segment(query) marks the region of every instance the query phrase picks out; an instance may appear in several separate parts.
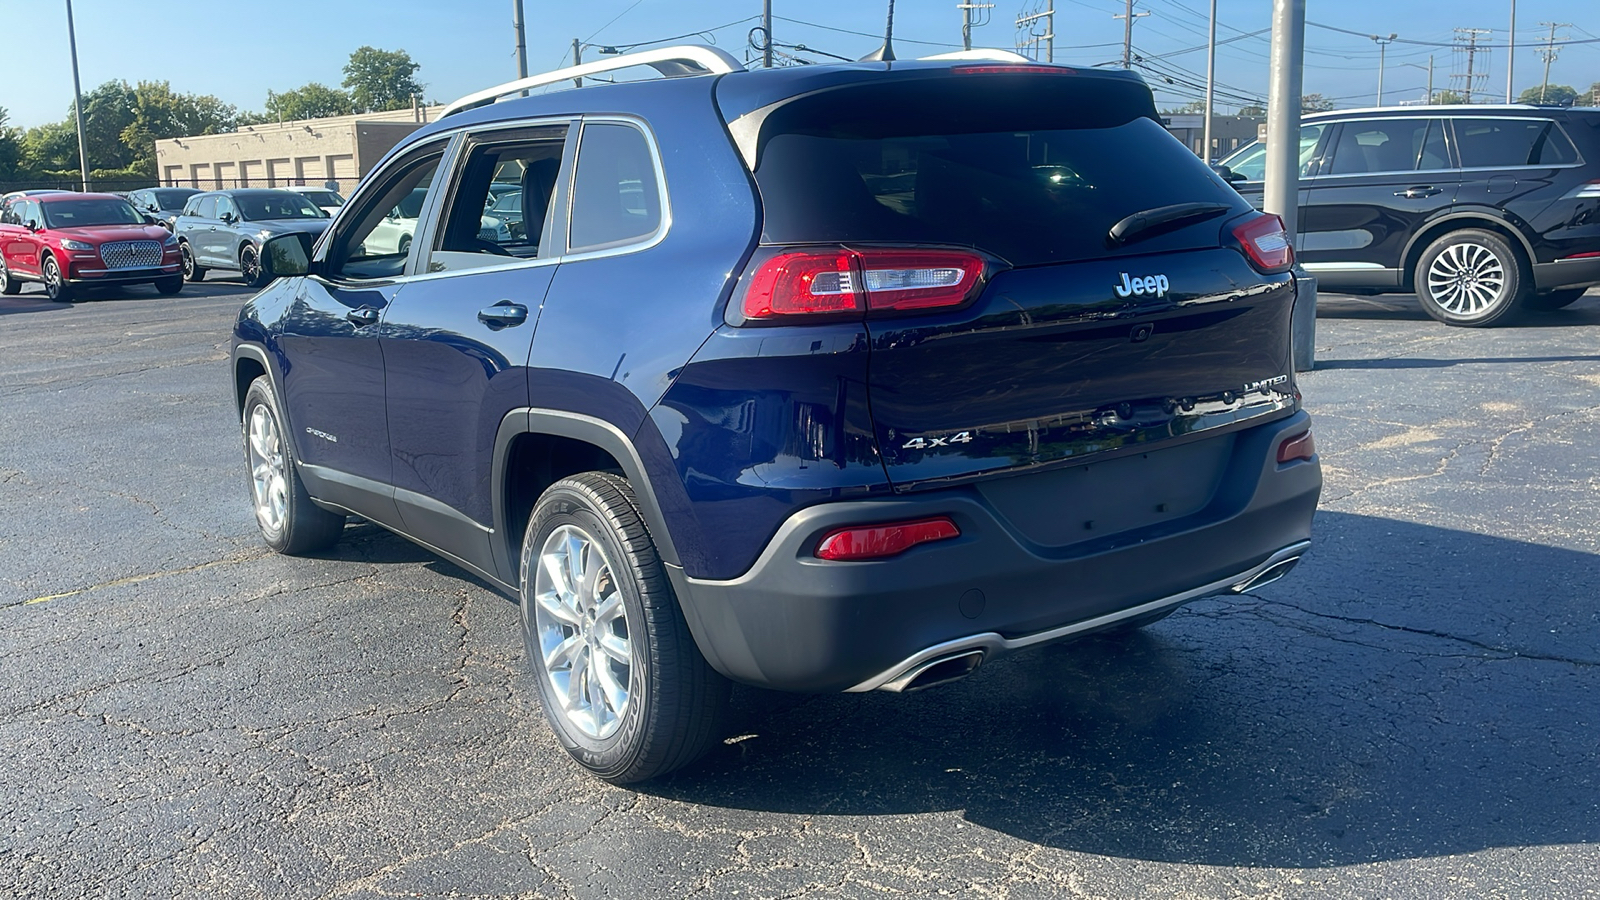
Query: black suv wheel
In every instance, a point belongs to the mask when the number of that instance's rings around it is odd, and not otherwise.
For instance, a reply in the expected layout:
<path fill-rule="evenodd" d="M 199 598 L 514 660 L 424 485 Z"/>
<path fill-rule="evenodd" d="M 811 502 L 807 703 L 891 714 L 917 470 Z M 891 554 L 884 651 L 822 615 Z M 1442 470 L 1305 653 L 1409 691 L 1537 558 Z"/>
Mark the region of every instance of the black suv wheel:
<path fill-rule="evenodd" d="M 627 481 L 612 474 L 591 472 L 558 481 L 544 492 L 527 526 L 521 552 L 520 578 L 522 623 L 528 664 L 538 683 L 543 709 L 561 744 L 576 761 L 602 779 L 618 784 L 642 781 L 683 766 L 700 756 L 715 738 L 727 697 L 728 683 L 710 668 L 693 641 Z"/>
<path fill-rule="evenodd" d="M 1416 292 L 1425 311 L 1439 321 L 1458 326 L 1483 327 L 1502 323 L 1522 309 L 1531 293 L 1532 284 L 1520 256 L 1502 236 L 1486 230 L 1466 229 L 1445 234 L 1429 246 L 1419 259 L 1414 275 Z"/>

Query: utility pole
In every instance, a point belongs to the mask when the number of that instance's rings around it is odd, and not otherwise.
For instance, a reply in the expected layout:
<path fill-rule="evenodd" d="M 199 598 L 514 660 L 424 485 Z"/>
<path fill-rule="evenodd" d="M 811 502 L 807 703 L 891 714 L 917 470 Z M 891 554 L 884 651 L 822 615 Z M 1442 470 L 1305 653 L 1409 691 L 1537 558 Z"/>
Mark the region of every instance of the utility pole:
<path fill-rule="evenodd" d="M 1378 43 L 1378 106 L 1384 105 L 1384 56 L 1389 50 L 1390 43 L 1394 43 L 1396 38 L 1401 36 L 1389 31 L 1389 37 L 1378 37 L 1378 35 L 1365 35 L 1373 39 L 1373 43 Z"/>
<path fill-rule="evenodd" d="M 976 25 L 986 24 L 987 20 L 980 22 L 974 22 L 973 10 L 984 10 L 993 8 L 995 3 L 984 3 L 962 2 L 957 5 L 962 13 L 963 22 L 962 29 L 963 50 L 972 50 L 972 28 Z"/>
<path fill-rule="evenodd" d="M 575 37 L 572 41 L 573 66 L 581 65 L 581 40 Z M 573 78 L 574 85 L 578 87 L 582 87 L 582 76 Z"/>
<path fill-rule="evenodd" d="M 1480 76 L 1486 78 L 1486 74 L 1479 76 L 1475 71 L 1475 62 L 1477 53 L 1484 49 L 1477 46 L 1477 40 L 1480 35 L 1486 35 L 1492 33 L 1487 29 L 1463 28 L 1454 28 L 1458 42 L 1465 40 L 1466 45 L 1462 50 L 1467 55 L 1466 71 L 1465 76 L 1452 75 L 1451 78 L 1464 77 L 1465 83 L 1463 97 L 1465 104 L 1471 104 L 1475 83 Z"/>
<path fill-rule="evenodd" d="M 518 78 L 528 78 L 525 32 L 524 4 L 522 0 L 513 0 L 513 24 L 514 25 Z"/>
<path fill-rule="evenodd" d="M 1305 16 L 1305 0 L 1274 0 L 1271 39 L 1265 173 L 1263 210 L 1281 217 L 1292 246 L 1297 232 L 1300 115 L 1302 94 Z"/>
<path fill-rule="evenodd" d="M 1541 22 L 1540 25 L 1549 27 L 1550 31 L 1547 41 L 1547 47 L 1539 52 L 1544 61 L 1544 71 L 1540 93 L 1540 103 L 1544 102 L 1549 82 L 1549 72 L 1552 61 L 1559 55 L 1559 49 L 1555 45 L 1557 28 L 1569 27 L 1571 23 Z"/>
<path fill-rule="evenodd" d="M 771 0 L 763 0 L 762 27 L 764 38 L 764 45 L 762 49 L 762 64 L 764 68 L 773 68 L 772 20 L 773 21 Z"/>
<path fill-rule="evenodd" d="M 1122 68 L 1127 69 L 1131 68 L 1132 56 L 1131 42 L 1133 23 L 1136 18 L 1150 15 L 1149 11 L 1135 14 L 1133 10 L 1135 0 L 1126 0 L 1126 10 L 1125 14 L 1112 15 L 1114 19 L 1124 19 L 1124 45 L 1122 61 Z"/>
<path fill-rule="evenodd" d="M 1513 103 L 1514 93 L 1513 81 L 1514 75 L 1514 64 L 1516 44 L 1516 0 L 1510 0 L 1510 20 L 1508 34 L 1507 72 L 1505 102 L 1509 104 Z"/>
<path fill-rule="evenodd" d="M 83 192 L 88 192 L 90 187 L 89 174 L 89 160 L 87 155 L 84 125 L 84 114 L 75 39 L 75 29 L 72 10 L 71 0 L 66 0 L 66 8 L 69 37 L 69 47 L 73 76 L 77 133 L 80 156 L 80 173 Z"/>
<path fill-rule="evenodd" d="M 1053 4 L 1054 0 L 1048 0 L 1047 5 L 1044 11 L 1020 15 L 1016 21 L 1016 26 L 1019 30 L 1027 29 L 1029 37 L 1029 42 L 1035 49 L 1036 55 L 1038 45 L 1041 41 L 1045 42 L 1046 50 L 1046 62 L 1053 62 L 1053 44 L 1054 36 L 1053 21 L 1054 9 Z M 1044 21 L 1045 32 L 1041 34 L 1033 34 L 1032 27 L 1034 23 Z"/>
<path fill-rule="evenodd" d="M 1208 37 L 1206 84 L 1203 113 L 1203 141 L 1201 159 L 1208 164 L 1211 162 L 1214 89 L 1215 80 L 1214 76 L 1216 48 L 1217 0 L 1211 0 Z"/>

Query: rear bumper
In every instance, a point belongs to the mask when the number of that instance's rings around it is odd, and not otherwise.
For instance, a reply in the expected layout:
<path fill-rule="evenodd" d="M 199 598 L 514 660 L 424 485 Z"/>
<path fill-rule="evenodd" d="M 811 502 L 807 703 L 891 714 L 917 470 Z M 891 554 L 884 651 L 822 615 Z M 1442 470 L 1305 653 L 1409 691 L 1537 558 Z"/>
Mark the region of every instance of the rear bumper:
<path fill-rule="evenodd" d="M 1600 284 L 1600 257 L 1578 258 L 1534 265 L 1534 279 L 1537 289 L 1544 290 L 1578 287 L 1586 287 Z"/>
<path fill-rule="evenodd" d="M 771 688 L 802 691 L 902 689 L 926 664 L 976 650 L 984 658 L 1071 637 L 1232 589 L 1268 573 L 1274 578 L 1305 550 L 1322 480 L 1317 460 L 1277 465 L 1277 446 L 1309 427 L 1308 416 L 1301 413 L 1236 434 L 1231 458 L 1210 503 L 1191 516 L 1062 547 L 1044 547 L 1027 540 L 971 486 L 900 498 L 823 504 L 802 510 L 786 521 L 751 570 L 736 580 L 696 580 L 670 569 L 692 633 L 711 665 L 732 679 Z M 944 514 L 956 521 L 962 535 L 882 561 L 847 563 L 819 561 L 811 554 L 821 534 L 838 526 L 925 517 Z"/>

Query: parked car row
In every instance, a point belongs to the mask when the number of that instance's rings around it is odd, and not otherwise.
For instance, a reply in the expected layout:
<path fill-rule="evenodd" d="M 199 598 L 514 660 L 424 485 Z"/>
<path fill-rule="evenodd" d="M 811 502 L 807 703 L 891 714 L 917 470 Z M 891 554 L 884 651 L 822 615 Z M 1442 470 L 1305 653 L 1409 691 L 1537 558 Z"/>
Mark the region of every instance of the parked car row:
<path fill-rule="evenodd" d="M 1328 289 L 1362 293 L 1415 292 L 1427 314 L 1450 325 L 1483 326 L 1504 322 L 1522 310 L 1552 310 L 1571 304 L 1600 281 L 1600 110 L 1507 105 L 1385 108 L 1314 114 L 1303 119 L 1298 148 L 1301 173 L 1297 250 L 1300 263 Z M 1267 149 L 1258 141 L 1224 159 L 1217 171 L 1260 208 Z"/>

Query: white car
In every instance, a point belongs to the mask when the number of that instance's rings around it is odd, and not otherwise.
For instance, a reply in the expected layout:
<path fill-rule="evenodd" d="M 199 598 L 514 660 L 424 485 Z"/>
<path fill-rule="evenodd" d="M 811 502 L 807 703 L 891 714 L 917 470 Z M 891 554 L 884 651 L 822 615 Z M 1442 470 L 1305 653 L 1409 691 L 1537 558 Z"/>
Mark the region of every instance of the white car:
<path fill-rule="evenodd" d="M 382 222 L 378 223 L 361 243 L 362 256 L 404 255 L 409 252 L 422 206 L 427 194 L 427 188 L 418 188 L 393 208 Z M 481 217 L 479 239 L 498 244 L 510 243 L 513 238 L 510 230 L 501 219 L 485 215 Z"/>
<path fill-rule="evenodd" d="M 336 191 L 323 187 L 297 186 L 291 186 L 283 189 L 305 196 L 330 216 L 334 216 L 346 201 L 344 197 Z"/>

